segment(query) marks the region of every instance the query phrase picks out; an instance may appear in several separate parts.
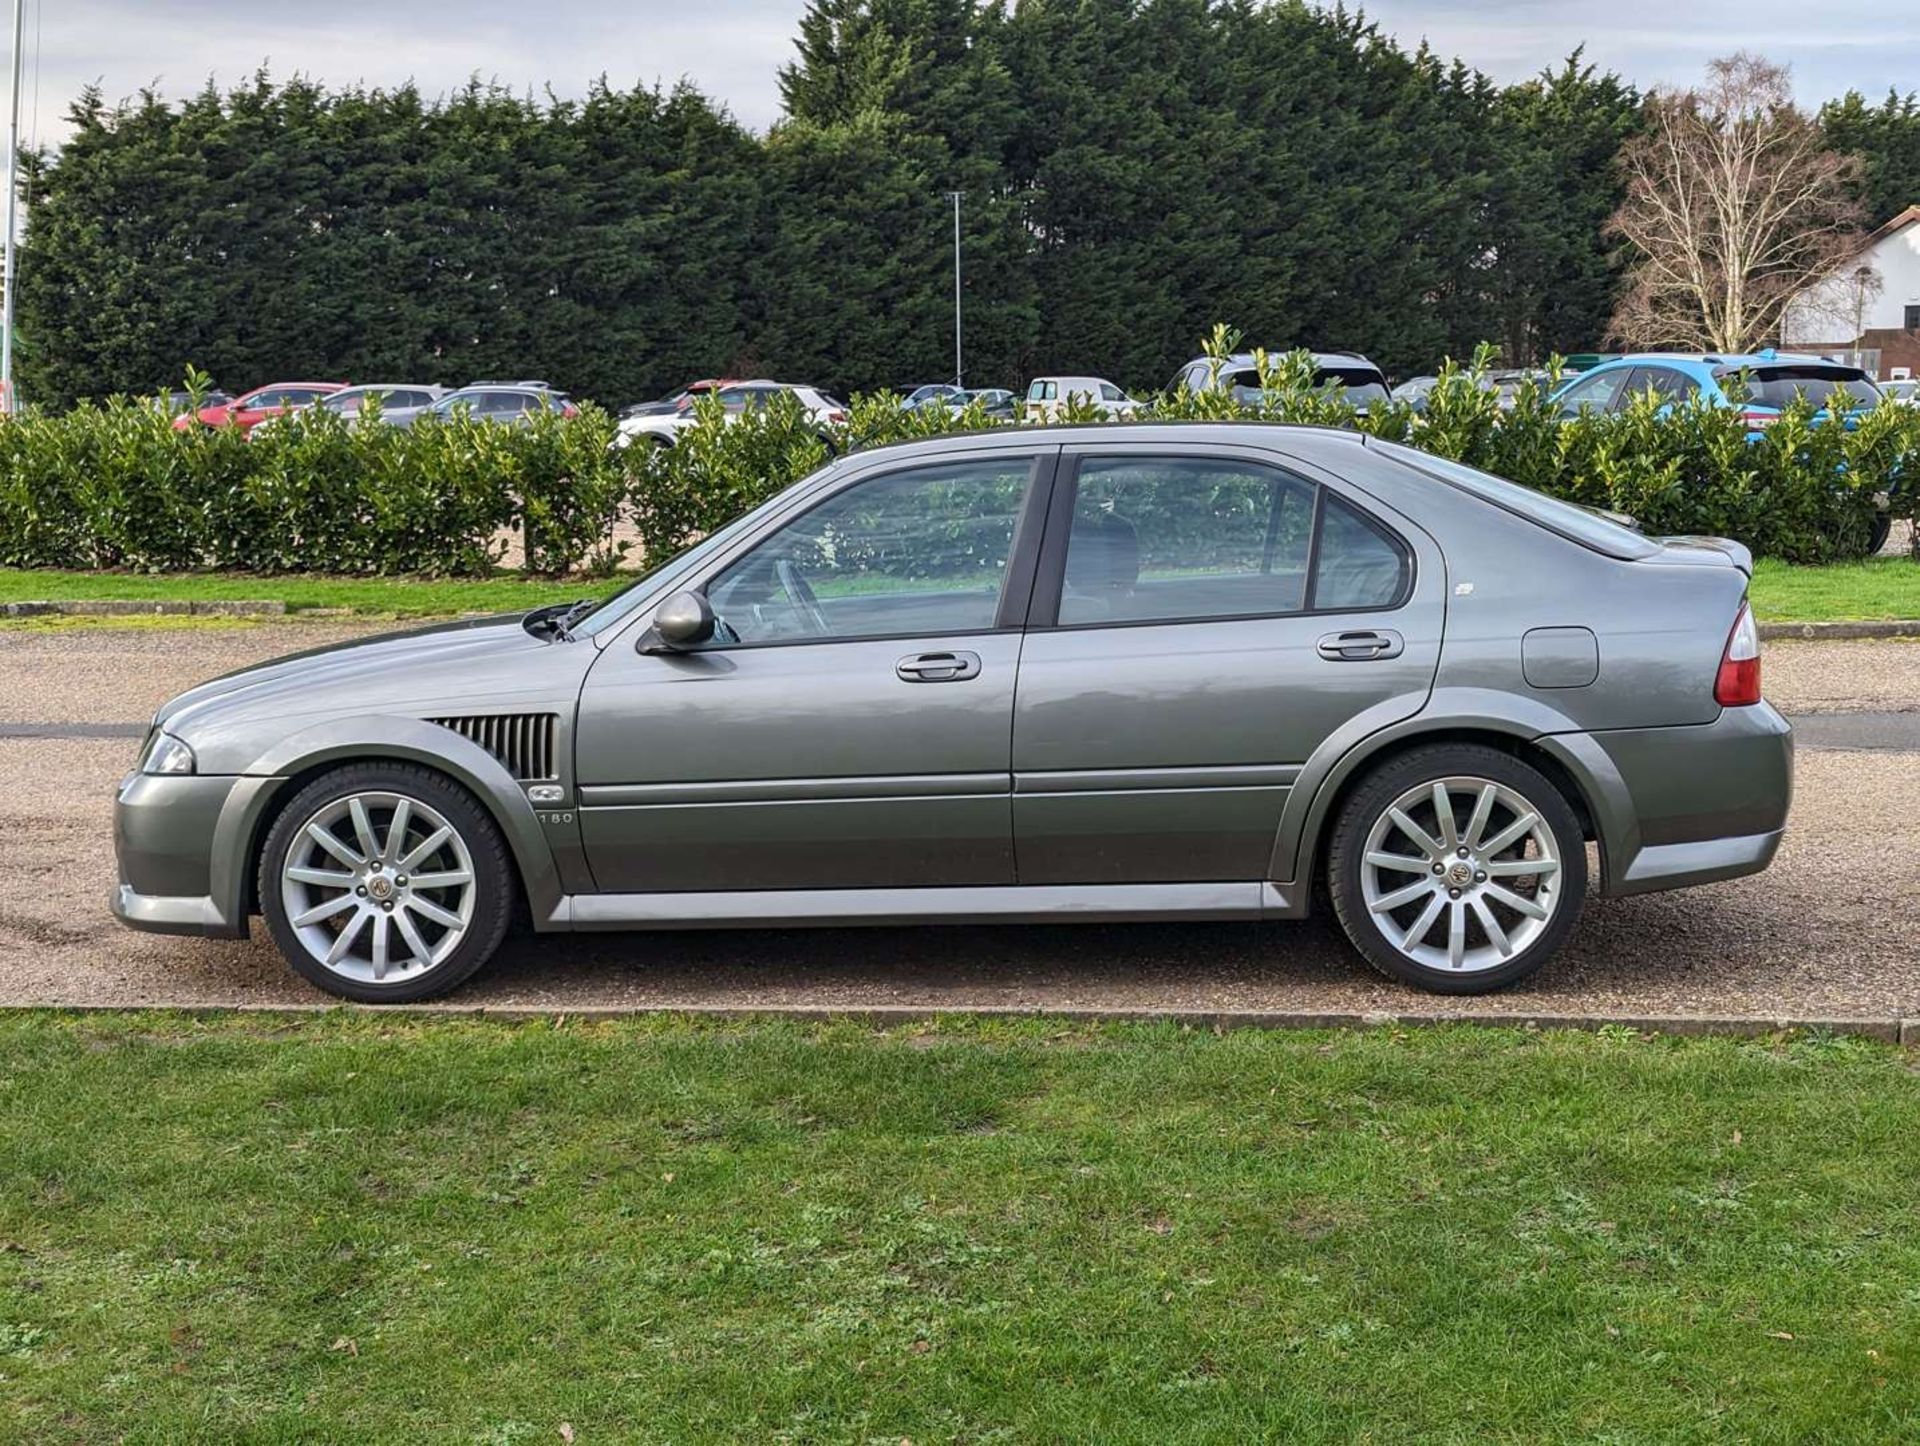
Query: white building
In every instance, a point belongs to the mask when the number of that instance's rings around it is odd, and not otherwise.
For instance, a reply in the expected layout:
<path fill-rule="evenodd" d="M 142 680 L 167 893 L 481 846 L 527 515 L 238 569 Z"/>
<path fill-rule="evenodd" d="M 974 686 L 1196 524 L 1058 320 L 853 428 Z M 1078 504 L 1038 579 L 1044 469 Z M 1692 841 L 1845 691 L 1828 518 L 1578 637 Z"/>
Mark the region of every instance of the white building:
<path fill-rule="evenodd" d="M 1920 205 L 1911 206 L 1874 232 L 1853 262 L 1790 302 L 1781 320 L 1782 347 L 1798 351 L 1864 353 L 1859 362 L 1885 378 L 1920 375 Z"/>

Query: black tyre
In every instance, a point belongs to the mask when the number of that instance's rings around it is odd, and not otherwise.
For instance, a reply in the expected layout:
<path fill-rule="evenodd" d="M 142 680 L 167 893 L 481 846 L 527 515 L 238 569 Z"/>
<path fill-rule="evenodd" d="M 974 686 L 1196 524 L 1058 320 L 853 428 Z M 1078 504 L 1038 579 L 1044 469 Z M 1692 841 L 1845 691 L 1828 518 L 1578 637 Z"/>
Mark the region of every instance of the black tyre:
<path fill-rule="evenodd" d="M 1890 535 L 1892 523 L 1891 512 L 1876 513 L 1871 524 L 1867 541 L 1866 556 L 1877 556 L 1885 546 Z"/>
<path fill-rule="evenodd" d="M 1473 744 L 1439 744 L 1400 755 L 1364 778 L 1341 809 L 1330 845 L 1328 881 L 1337 917 L 1350 940 L 1368 962 L 1387 976 L 1439 994 L 1479 994 L 1505 988 L 1532 974 L 1550 959 L 1579 920 L 1587 882 L 1586 853 L 1578 818 L 1554 784 L 1540 771 L 1497 749 Z"/>
<path fill-rule="evenodd" d="M 508 927 L 516 898 L 515 877 L 504 839 L 490 815 L 466 790 L 438 773 L 407 763 L 372 763 L 344 766 L 313 781 L 285 804 L 268 833 L 259 863 L 259 899 L 274 943 L 297 972 L 328 993 L 363 1002 L 407 1003 L 445 993 L 471 977 L 495 953 Z"/>

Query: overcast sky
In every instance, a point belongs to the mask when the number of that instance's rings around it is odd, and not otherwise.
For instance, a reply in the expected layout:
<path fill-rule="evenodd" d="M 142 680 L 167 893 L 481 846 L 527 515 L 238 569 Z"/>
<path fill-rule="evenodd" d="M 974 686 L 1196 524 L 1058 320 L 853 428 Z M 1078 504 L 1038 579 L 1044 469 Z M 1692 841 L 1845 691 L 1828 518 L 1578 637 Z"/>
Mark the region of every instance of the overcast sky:
<path fill-rule="evenodd" d="M 436 94 L 474 75 L 573 95 L 603 70 L 617 86 L 687 77 L 758 130 L 777 117 L 776 69 L 787 57 L 804 0 L 331 0 L 318 4 L 251 4 L 241 0 L 26 0 L 23 130 L 43 143 L 59 141 L 66 105 L 83 84 L 99 80 L 111 101 L 151 84 L 173 99 L 193 92 L 211 75 L 223 86 L 241 80 L 265 59 L 278 77 L 300 72 L 328 82 L 388 85 L 411 78 Z M 1920 2 L 1896 0 L 1838 10 L 1801 0 L 1621 0 L 1575 5 L 1562 0 L 1378 0 L 1362 8 L 1410 47 L 1421 38 L 1504 81 L 1530 76 L 1584 42 L 1590 58 L 1642 85 L 1693 81 L 1707 59 L 1743 46 L 1792 65 L 1800 99 L 1809 105 L 1856 88 L 1877 99 L 1889 89 L 1920 86 Z"/>

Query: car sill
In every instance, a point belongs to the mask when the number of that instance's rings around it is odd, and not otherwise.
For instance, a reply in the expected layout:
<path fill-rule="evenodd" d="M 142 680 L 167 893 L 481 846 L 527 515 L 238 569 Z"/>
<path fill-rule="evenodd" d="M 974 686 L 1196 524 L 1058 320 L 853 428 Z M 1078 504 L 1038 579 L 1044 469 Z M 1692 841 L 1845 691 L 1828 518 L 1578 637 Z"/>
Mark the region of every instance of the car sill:
<path fill-rule="evenodd" d="M 1258 880 L 1213 883 L 1115 884 L 598 894 L 569 896 L 541 924 L 542 929 L 583 931 L 653 928 L 770 927 L 925 924 L 1024 923 L 1181 919 L 1246 920 L 1299 917 L 1294 899 L 1278 885 Z"/>

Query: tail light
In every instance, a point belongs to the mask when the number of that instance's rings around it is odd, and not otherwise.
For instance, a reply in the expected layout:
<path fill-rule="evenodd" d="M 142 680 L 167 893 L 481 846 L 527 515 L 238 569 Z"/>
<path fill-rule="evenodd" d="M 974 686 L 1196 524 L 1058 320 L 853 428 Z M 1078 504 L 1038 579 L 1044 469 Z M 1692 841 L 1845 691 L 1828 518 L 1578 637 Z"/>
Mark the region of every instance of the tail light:
<path fill-rule="evenodd" d="M 577 407 L 571 404 L 565 404 L 560 411 L 563 418 L 574 418 L 578 416 L 579 412 Z"/>
<path fill-rule="evenodd" d="M 1754 705 L 1761 701 L 1761 672 L 1759 636 L 1748 605 L 1743 601 L 1739 614 L 1727 640 L 1715 679 L 1714 700 L 1723 707 Z"/>
<path fill-rule="evenodd" d="M 842 409 L 835 409 L 827 412 L 826 419 L 832 423 L 844 423 L 849 419 L 846 411 Z"/>
<path fill-rule="evenodd" d="M 1766 428 L 1778 420 L 1778 413 L 1770 411 L 1757 411 L 1749 409 L 1741 412 L 1741 419 L 1750 430 L 1756 430 Z"/>

